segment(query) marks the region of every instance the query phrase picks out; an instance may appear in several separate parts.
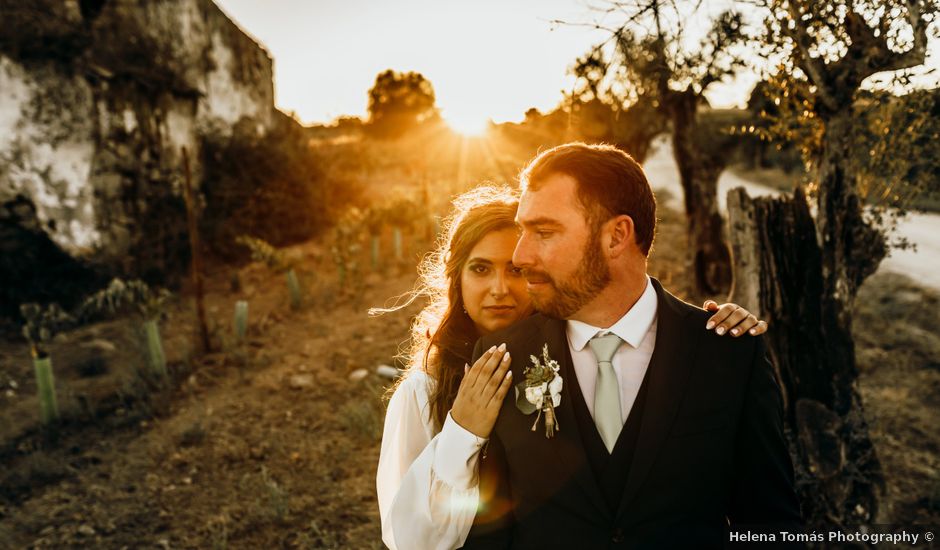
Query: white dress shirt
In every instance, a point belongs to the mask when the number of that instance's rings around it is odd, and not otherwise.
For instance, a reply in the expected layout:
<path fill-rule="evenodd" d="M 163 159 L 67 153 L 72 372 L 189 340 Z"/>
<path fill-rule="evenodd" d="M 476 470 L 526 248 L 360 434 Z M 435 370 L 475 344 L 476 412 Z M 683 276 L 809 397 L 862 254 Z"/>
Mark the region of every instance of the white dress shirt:
<path fill-rule="evenodd" d="M 614 333 L 624 341 L 611 360 L 620 388 L 622 420 L 625 423 L 635 401 L 655 347 L 657 320 L 658 298 L 648 276 L 645 289 L 637 301 L 619 320 L 609 327 L 596 327 L 579 321 L 571 320 L 567 321 L 566 328 L 568 343 L 578 381 L 588 409 L 593 418 L 594 412 L 594 397 L 598 366 L 596 358 L 587 344 L 589 340 L 599 333 Z"/>
<path fill-rule="evenodd" d="M 376 480 L 383 541 L 391 550 L 450 550 L 463 545 L 471 527 L 479 501 L 478 463 L 480 450 L 486 441 L 461 427 L 449 415 L 439 433 L 430 418 L 429 395 L 435 380 L 422 371 L 413 371 L 402 381 L 390 400 L 386 415 Z"/>

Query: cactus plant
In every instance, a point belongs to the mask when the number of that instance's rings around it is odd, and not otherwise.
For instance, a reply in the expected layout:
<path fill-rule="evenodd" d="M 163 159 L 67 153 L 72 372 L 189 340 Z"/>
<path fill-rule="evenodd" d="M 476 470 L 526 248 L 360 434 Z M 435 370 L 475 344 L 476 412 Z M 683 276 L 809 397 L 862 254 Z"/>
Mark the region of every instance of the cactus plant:
<path fill-rule="evenodd" d="M 40 412 L 40 420 L 43 425 L 49 425 L 59 419 L 59 413 L 51 359 L 46 348 L 56 332 L 73 323 L 74 319 L 65 312 L 56 304 L 52 304 L 44 308 L 34 303 L 20 305 L 20 312 L 25 321 L 23 328 L 23 335 L 30 344 L 38 393 Z"/>

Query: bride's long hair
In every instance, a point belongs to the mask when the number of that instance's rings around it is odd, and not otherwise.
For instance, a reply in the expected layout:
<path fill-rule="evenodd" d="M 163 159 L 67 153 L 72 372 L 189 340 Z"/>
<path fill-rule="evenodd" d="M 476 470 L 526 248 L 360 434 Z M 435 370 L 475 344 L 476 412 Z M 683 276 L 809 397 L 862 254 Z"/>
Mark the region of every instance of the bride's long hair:
<path fill-rule="evenodd" d="M 464 365 L 471 363 L 473 346 L 480 335 L 464 307 L 460 285 L 461 274 L 472 250 L 483 237 L 492 232 L 515 227 L 515 217 L 518 205 L 518 194 L 507 186 L 480 186 L 459 196 L 453 201 L 454 211 L 445 221 L 435 250 L 426 255 L 419 267 L 419 280 L 414 290 L 409 293 L 404 304 L 390 309 L 395 310 L 404 307 L 420 297 L 427 297 L 428 303 L 412 322 L 409 342 L 401 355 L 406 359 L 407 370 L 399 382 L 417 370 L 422 370 L 437 382 L 429 387 L 430 418 L 440 430 L 454 401 L 464 373 Z M 377 313 L 391 310 L 372 310 Z"/>

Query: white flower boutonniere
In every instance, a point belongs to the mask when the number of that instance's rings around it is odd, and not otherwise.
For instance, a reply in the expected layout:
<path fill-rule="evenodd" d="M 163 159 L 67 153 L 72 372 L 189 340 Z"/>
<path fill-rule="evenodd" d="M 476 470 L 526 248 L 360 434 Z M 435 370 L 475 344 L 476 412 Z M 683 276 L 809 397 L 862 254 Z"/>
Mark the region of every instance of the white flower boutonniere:
<path fill-rule="evenodd" d="M 559 374 L 560 366 L 558 362 L 550 357 L 548 353 L 548 344 L 543 345 L 541 360 L 534 355 L 530 356 L 533 365 L 528 367 L 524 371 L 525 380 L 515 386 L 517 408 L 526 415 L 539 411 L 531 430 L 536 430 L 539 419 L 544 413 L 546 437 L 550 438 L 554 436 L 555 431 L 560 429 L 554 409 L 560 405 L 563 380 Z"/>

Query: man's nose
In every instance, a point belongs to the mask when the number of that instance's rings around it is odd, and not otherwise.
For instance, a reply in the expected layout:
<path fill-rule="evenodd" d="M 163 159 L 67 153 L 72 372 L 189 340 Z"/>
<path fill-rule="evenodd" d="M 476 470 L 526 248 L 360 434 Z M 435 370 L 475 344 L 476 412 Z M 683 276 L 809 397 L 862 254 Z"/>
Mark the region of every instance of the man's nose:
<path fill-rule="evenodd" d="M 524 268 L 533 265 L 533 255 L 531 250 L 530 239 L 524 231 L 518 241 L 513 253 L 512 261 L 515 266 L 519 268 Z"/>

